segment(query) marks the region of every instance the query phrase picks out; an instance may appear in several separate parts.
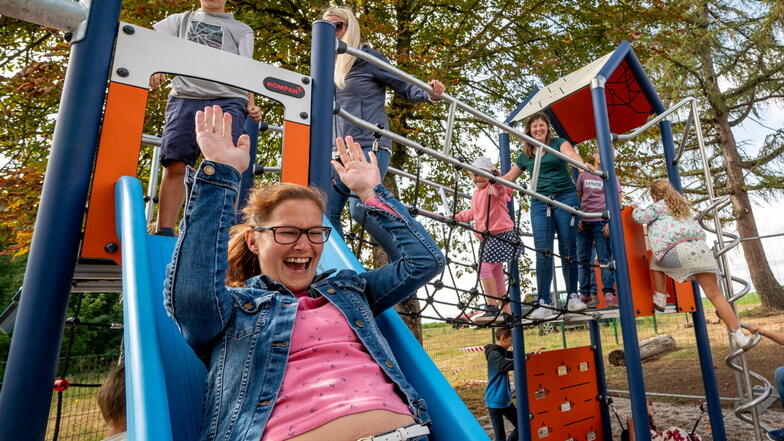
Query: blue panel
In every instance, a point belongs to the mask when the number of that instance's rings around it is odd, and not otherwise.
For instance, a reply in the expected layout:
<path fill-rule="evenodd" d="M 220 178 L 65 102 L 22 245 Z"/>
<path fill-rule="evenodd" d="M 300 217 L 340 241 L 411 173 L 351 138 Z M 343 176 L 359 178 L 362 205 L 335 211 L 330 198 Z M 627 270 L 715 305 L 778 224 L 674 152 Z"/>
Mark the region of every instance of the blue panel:
<path fill-rule="evenodd" d="M 122 177 L 116 186 L 118 234 L 123 246 L 124 339 L 126 363 L 126 393 L 129 439 L 134 441 L 171 440 L 192 440 L 197 438 L 202 418 L 202 406 L 206 369 L 183 339 L 178 329 L 163 309 L 163 283 L 166 265 L 170 261 L 176 240 L 172 238 L 147 235 L 141 186 L 135 178 Z"/>

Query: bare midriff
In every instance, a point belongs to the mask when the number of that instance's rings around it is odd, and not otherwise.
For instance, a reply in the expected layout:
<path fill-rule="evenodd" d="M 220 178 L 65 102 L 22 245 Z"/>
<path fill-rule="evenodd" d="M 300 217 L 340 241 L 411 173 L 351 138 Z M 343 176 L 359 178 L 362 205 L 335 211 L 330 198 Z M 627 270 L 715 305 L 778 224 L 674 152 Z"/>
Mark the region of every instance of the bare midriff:
<path fill-rule="evenodd" d="M 288 440 L 289 441 L 355 441 L 363 437 L 382 434 L 415 423 L 414 419 L 409 415 L 405 415 L 385 410 L 371 410 L 337 418 L 321 426 Z"/>

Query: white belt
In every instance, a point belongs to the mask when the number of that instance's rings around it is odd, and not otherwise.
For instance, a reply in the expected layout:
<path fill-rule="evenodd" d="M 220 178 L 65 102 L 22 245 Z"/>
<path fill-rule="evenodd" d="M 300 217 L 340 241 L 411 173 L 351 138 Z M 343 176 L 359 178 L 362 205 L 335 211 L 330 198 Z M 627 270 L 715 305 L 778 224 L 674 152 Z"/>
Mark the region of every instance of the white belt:
<path fill-rule="evenodd" d="M 429 434 L 429 427 L 419 424 L 412 424 L 383 434 L 359 438 L 357 441 L 405 441 L 417 437 Z"/>

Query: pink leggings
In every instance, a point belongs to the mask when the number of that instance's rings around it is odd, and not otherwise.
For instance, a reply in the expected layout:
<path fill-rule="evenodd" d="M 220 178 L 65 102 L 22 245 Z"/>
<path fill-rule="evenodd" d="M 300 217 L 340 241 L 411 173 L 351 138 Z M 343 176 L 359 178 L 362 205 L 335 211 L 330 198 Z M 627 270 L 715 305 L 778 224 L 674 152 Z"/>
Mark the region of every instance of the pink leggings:
<path fill-rule="evenodd" d="M 504 277 L 504 263 L 486 262 L 481 262 L 480 267 L 480 280 L 494 279 L 496 284 L 497 290 L 499 297 L 505 294 L 506 288 Z"/>

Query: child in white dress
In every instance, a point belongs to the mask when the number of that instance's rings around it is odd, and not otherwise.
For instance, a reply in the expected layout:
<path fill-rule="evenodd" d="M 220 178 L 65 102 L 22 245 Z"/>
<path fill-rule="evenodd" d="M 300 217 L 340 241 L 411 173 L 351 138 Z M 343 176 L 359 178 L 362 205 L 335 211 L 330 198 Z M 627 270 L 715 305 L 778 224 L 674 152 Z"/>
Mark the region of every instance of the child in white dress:
<path fill-rule="evenodd" d="M 633 217 L 636 222 L 648 225 L 648 237 L 653 256 L 651 264 L 655 291 L 653 295 L 654 305 L 657 310 L 663 311 L 666 305 L 667 295 L 665 291 L 665 274 L 679 282 L 696 279 L 715 308 L 718 316 L 731 331 L 732 338 L 739 346 L 745 348 L 750 345 L 752 339 L 741 331 L 737 318 L 730 305 L 724 297 L 718 284 L 717 275 L 719 270 L 715 257 L 705 241 L 705 232 L 691 215 L 691 203 L 673 188 L 668 181 L 662 179 L 651 183 L 650 190 L 654 203 L 645 208 L 637 207 L 633 212 Z"/>

